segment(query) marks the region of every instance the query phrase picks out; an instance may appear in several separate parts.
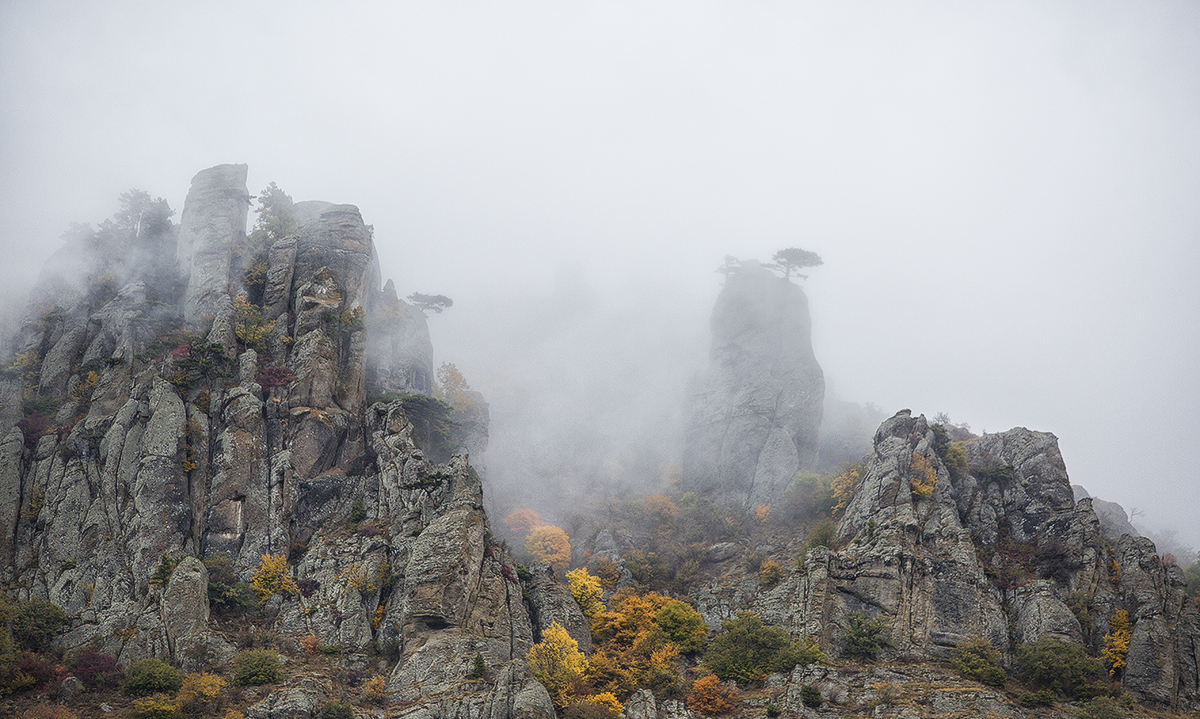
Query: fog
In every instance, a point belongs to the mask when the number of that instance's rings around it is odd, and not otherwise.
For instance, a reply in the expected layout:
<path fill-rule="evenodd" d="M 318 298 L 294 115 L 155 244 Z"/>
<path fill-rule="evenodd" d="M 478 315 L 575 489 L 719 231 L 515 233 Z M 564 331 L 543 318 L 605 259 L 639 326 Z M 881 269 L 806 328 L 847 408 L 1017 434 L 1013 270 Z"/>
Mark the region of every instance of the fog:
<path fill-rule="evenodd" d="M 726 255 L 764 260 L 783 246 L 814 250 L 826 261 L 802 282 L 812 309 L 815 349 L 833 398 L 967 421 L 976 433 L 1022 426 L 1056 433 L 1073 483 L 1142 513 L 1134 522 L 1148 529 L 1175 528 L 1183 542 L 1200 548 L 1200 484 L 1192 457 L 1200 421 L 1200 10 L 1195 2 L 817 3 L 662 2 L 354 3 L 348 8 L 312 3 L 89 3 L 12 0 L 0 5 L 0 236 L 7 270 L 2 299 L 15 303 L 71 222 L 97 222 L 115 212 L 117 195 L 133 186 L 167 199 L 178 214 L 194 172 L 224 162 L 248 162 L 252 193 L 274 181 L 295 198 L 355 203 L 373 226 L 383 269 L 400 291 L 447 294 L 455 306 L 429 319 L 437 361 L 453 361 L 492 404 L 492 443 L 486 459 L 494 502 L 540 501 L 558 509 L 607 491 L 653 491 L 671 480 L 687 383 L 707 360 L 708 318 L 722 278 L 714 271 Z"/>

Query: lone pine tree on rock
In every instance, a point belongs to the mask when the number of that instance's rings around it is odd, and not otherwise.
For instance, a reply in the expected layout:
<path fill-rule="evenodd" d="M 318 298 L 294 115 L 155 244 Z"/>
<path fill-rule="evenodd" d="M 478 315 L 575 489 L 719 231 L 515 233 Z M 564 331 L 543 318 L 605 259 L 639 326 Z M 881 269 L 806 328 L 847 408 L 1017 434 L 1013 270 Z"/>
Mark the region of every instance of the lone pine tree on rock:
<path fill-rule="evenodd" d="M 822 265 L 823 261 L 817 253 L 797 248 L 787 248 L 777 251 L 772 258 L 773 262 L 769 266 L 782 271 L 785 279 L 789 279 L 794 271 L 798 277 L 807 279 L 807 275 L 799 274 L 798 270 L 807 267 L 814 267 Z"/>

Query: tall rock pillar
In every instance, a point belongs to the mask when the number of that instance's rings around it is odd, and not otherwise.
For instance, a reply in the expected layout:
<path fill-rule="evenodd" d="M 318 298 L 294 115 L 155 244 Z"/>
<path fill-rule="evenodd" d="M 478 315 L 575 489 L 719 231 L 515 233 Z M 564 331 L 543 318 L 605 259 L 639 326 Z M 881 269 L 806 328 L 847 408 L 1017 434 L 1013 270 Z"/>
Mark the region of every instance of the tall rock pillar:
<path fill-rule="evenodd" d="M 241 244 L 244 237 L 250 197 L 246 184 L 248 166 L 244 164 L 225 164 L 203 170 L 194 176 L 182 213 L 177 249 L 177 257 L 181 272 L 188 279 L 183 308 L 185 318 L 190 325 L 207 316 L 215 316 L 223 302 L 228 300 L 230 277 L 234 248 Z"/>
<path fill-rule="evenodd" d="M 807 297 L 797 285 L 750 260 L 729 276 L 716 304 L 711 318 L 712 338 L 709 367 L 694 397 L 686 431 L 683 471 L 684 490 L 700 492 L 719 501 L 743 503 L 750 506 L 778 502 L 797 471 L 815 467 L 824 396 L 824 375 L 813 353 Z"/>

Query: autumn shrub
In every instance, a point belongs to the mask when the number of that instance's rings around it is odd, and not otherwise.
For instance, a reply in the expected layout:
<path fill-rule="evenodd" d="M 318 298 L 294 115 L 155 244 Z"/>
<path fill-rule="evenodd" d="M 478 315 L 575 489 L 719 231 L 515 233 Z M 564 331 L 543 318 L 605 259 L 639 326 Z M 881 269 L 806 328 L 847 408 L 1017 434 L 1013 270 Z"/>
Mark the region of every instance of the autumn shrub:
<path fill-rule="evenodd" d="M 260 603 L 264 603 L 272 596 L 277 593 L 281 593 L 287 596 L 293 596 L 299 593 L 299 589 L 289 571 L 286 554 L 263 554 L 258 566 L 251 577 L 250 588 L 258 595 Z"/>
<path fill-rule="evenodd" d="M 262 307 L 251 303 L 244 297 L 240 296 L 233 299 L 234 314 L 233 327 L 235 336 L 246 346 L 261 349 L 266 339 L 274 329 L 275 322 L 265 318 Z"/>
<path fill-rule="evenodd" d="M 924 497 L 932 495 L 937 481 L 937 475 L 930 460 L 920 454 L 913 453 L 911 460 L 910 467 L 911 472 L 910 483 L 912 494 Z"/>
<path fill-rule="evenodd" d="M 1031 644 L 1020 644 L 1017 649 L 1016 677 L 1031 688 L 1044 690 L 1079 701 L 1111 693 L 1111 688 L 1107 682 L 1108 674 L 1101 660 L 1088 656 L 1082 646 L 1045 637 Z"/>
<path fill-rule="evenodd" d="M 883 617 L 870 618 L 860 612 L 850 615 L 843 640 L 842 649 L 843 656 L 854 659 L 873 661 L 877 658 L 881 650 L 886 647 L 891 647 L 892 643 L 887 635 L 887 620 Z"/>
<path fill-rule="evenodd" d="M 524 538 L 535 529 L 539 527 L 546 526 L 546 522 L 534 511 L 526 508 L 520 508 L 509 514 L 505 519 L 505 526 L 517 537 Z"/>
<path fill-rule="evenodd" d="M 209 672 L 197 672 L 186 675 L 177 696 L 177 702 L 181 711 L 188 714 L 201 714 L 213 707 L 221 690 L 226 684 L 226 680 L 220 676 Z"/>
<path fill-rule="evenodd" d="M 114 689 L 124 681 L 124 674 L 114 658 L 110 655 L 90 650 L 85 651 L 76 658 L 73 664 L 73 673 L 88 689 Z"/>
<path fill-rule="evenodd" d="M 169 694 L 159 693 L 140 698 L 135 700 L 132 715 L 134 719 L 174 719 L 179 716 L 179 707 L 177 703 Z"/>
<path fill-rule="evenodd" d="M 1002 666 L 999 652 L 981 635 L 976 635 L 958 643 L 955 654 L 951 662 L 953 667 L 965 676 L 992 687 L 1003 689 L 1006 682 L 1006 674 Z"/>
<path fill-rule="evenodd" d="M 564 571 L 569 564 L 571 557 L 571 549 L 568 535 L 561 528 L 553 526 L 543 526 L 535 529 L 528 535 L 525 545 L 525 551 L 537 561 L 547 563 L 557 572 Z"/>
<path fill-rule="evenodd" d="M 17 655 L 15 665 L 15 674 L 21 678 L 19 689 L 32 689 L 40 692 L 58 686 L 67 675 L 65 668 L 47 659 L 41 654 L 25 650 Z"/>
<path fill-rule="evenodd" d="M 160 660 L 149 658 L 133 663 L 129 668 L 126 681 L 123 690 L 125 694 L 138 697 L 143 697 L 158 693 L 173 693 L 178 691 L 182 685 L 183 677 L 179 670 Z"/>
<path fill-rule="evenodd" d="M 1104 637 L 1104 648 L 1102 654 L 1102 658 L 1108 667 L 1110 677 L 1116 677 L 1122 673 L 1126 665 L 1126 658 L 1131 640 L 1131 631 L 1128 610 L 1120 609 L 1115 612 L 1110 622 L 1110 630 Z"/>
<path fill-rule="evenodd" d="M 731 712 L 734 708 L 737 697 L 737 690 L 731 687 L 723 686 L 718 676 L 711 674 L 694 681 L 686 699 L 686 706 L 693 711 L 705 715 L 719 715 Z"/>
<path fill-rule="evenodd" d="M 259 385 L 266 389 L 280 387 L 285 387 L 296 380 L 296 378 L 292 370 L 285 366 L 267 368 L 260 370 L 258 374 L 257 381 Z"/>
<path fill-rule="evenodd" d="M 743 685 L 757 680 L 769 673 L 789 670 L 798 664 L 805 665 L 824 661 L 824 656 L 817 647 L 810 642 L 796 642 L 781 628 L 765 626 L 756 614 L 742 610 L 734 620 L 725 623 L 720 633 L 712 640 L 704 657 L 704 665 L 722 680 L 733 680 Z"/>
<path fill-rule="evenodd" d="M 566 706 L 563 712 L 564 719 L 617 719 L 622 716 L 624 707 L 612 692 L 602 692 L 573 700 Z"/>
<path fill-rule="evenodd" d="M 283 680 L 282 662 L 278 654 L 272 650 L 262 649 L 249 649 L 237 653 L 233 659 L 233 666 L 234 672 L 230 683 L 236 686 L 254 686 L 277 683 Z"/>
<path fill-rule="evenodd" d="M 782 569 L 778 563 L 770 559 L 763 560 L 758 569 L 759 582 L 766 588 L 771 588 L 778 584 L 782 577 Z"/>
<path fill-rule="evenodd" d="M 37 598 L 19 602 L 10 614 L 9 625 L 13 639 L 19 648 L 31 651 L 41 651 L 60 628 L 69 623 L 65 613 L 51 602 Z"/>

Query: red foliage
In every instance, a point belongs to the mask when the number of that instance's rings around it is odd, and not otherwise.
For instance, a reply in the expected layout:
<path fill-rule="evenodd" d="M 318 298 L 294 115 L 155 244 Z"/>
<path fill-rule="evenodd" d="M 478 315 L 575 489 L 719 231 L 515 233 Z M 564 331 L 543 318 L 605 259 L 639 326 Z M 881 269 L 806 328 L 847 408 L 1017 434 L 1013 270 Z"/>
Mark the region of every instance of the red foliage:
<path fill-rule="evenodd" d="M 285 387 L 296 379 L 294 373 L 286 366 L 273 367 L 260 370 L 258 377 L 258 383 L 264 388 Z"/>
<path fill-rule="evenodd" d="M 90 689 L 108 689 L 115 688 L 123 682 L 125 676 L 113 656 L 91 650 L 87 650 L 76 659 L 74 666 L 74 674 Z"/>
<path fill-rule="evenodd" d="M 191 348 L 190 344 L 183 344 L 170 351 L 170 355 L 172 359 L 179 360 L 188 356 Z"/>

